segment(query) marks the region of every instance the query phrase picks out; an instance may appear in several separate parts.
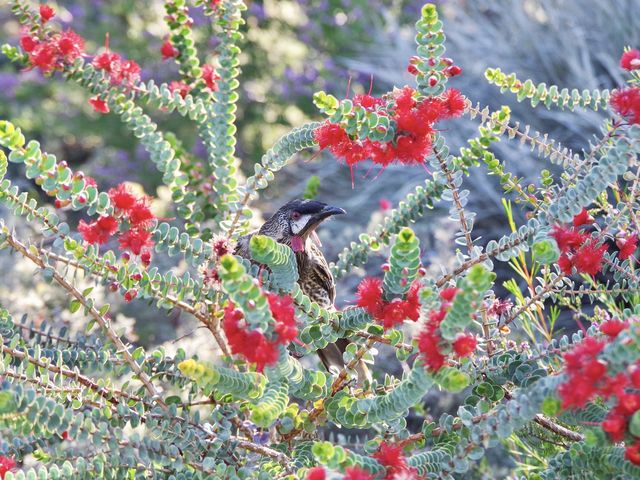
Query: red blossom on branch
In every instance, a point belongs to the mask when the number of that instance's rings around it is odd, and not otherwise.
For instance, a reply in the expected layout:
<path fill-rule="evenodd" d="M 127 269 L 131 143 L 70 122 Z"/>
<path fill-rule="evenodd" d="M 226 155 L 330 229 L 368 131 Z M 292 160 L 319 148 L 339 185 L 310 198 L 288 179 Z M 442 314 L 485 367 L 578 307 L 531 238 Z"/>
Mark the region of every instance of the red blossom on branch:
<path fill-rule="evenodd" d="M 212 65 L 206 64 L 202 68 L 202 77 L 207 87 L 212 91 L 218 91 L 217 81 L 221 79 L 220 75 L 218 75 L 215 69 Z"/>
<path fill-rule="evenodd" d="M 357 294 L 357 305 L 365 309 L 373 318 L 382 323 L 385 329 L 391 328 L 401 323 L 407 319 L 418 321 L 420 314 L 420 306 L 419 297 L 420 285 L 417 281 L 412 284 L 403 300 L 398 298 L 388 302 L 383 299 L 382 279 L 367 277 L 361 281 L 358 287 Z"/>
<path fill-rule="evenodd" d="M 630 71 L 640 69 L 640 50 L 636 49 L 631 49 L 631 50 L 624 52 L 620 59 L 620 66 L 624 69 Z"/>
<path fill-rule="evenodd" d="M 177 57 L 179 53 L 178 49 L 173 46 L 170 41 L 171 40 L 166 39 L 163 43 L 161 47 L 161 52 L 163 60 L 165 60 Z"/>
<path fill-rule="evenodd" d="M 4 478 L 5 474 L 12 470 L 16 467 L 16 463 L 14 459 L 8 457 L 2 456 L 0 456 L 0 479 Z"/>
<path fill-rule="evenodd" d="M 120 55 L 109 50 L 109 38 L 107 34 L 105 41 L 105 51 L 95 56 L 91 64 L 98 70 L 103 70 L 109 74 L 111 84 L 116 85 L 123 85 L 124 87 L 131 88 L 139 80 L 141 68 L 134 60 L 124 60 Z"/>
<path fill-rule="evenodd" d="M 312 467 L 314 468 L 309 469 L 307 473 L 306 480 L 325 480 L 326 478 L 326 472 L 324 468 L 322 467 Z"/>
<path fill-rule="evenodd" d="M 120 235 L 118 240 L 120 249 L 129 251 L 135 255 L 139 255 L 147 249 L 153 247 L 154 243 L 151 237 L 151 232 L 143 229 L 134 228 L 127 231 Z"/>
<path fill-rule="evenodd" d="M 123 182 L 116 187 L 109 190 L 108 193 L 110 200 L 116 209 L 127 212 L 136 204 L 137 200 L 135 196 L 130 191 L 127 186 Z"/>
<path fill-rule="evenodd" d="M 39 12 L 42 22 L 42 23 L 46 23 L 54 17 L 56 13 L 54 8 L 48 5 L 44 4 L 42 4 L 39 8 Z"/>
<path fill-rule="evenodd" d="M 90 98 L 88 103 L 92 106 L 95 111 L 100 113 L 105 114 L 109 113 L 110 111 L 109 107 L 106 101 L 101 98 L 99 98 L 101 97 L 97 95 L 95 96 Z"/>
<path fill-rule="evenodd" d="M 637 249 L 638 243 L 638 236 L 635 232 L 629 236 L 621 238 L 616 238 L 616 245 L 619 249 L 618 258 L 623 261 L 629 258 L 634 254 Z"/>
<path fill-rule="evenodd" d="M 394 480 L 400 478 L 404 480 L 417 480 L 417 470 L 408 466 L 401 446 L 383 442 L 379 447 L 378 451 L 373 454 L 373 456 L 380 464 L 386 468 L 386 474 L 383 480 Z"/>
<path fill-rule="evenodd" d="M 118 229 L 118 222 L 114 217 L 108 216 L 101 216 L 96 220 L 88 224 L 84 220 L 80 220 L 78 227 L 78 229 L 84 240 L 91 244 L 106 244 Z"/>
<path fill-rule="evenodd" d="M 621 116 L 627 118 L 630 124 L 640 124 L 640 87 L 631 87 L 614 90 L 611 95 L 609 103 L 613 110 Z"/>
<path fill-rule="evenodd" d="M 184 98 L 190 93 L 191 87 L 185 82 L 181 80 L 180 81 L 172 80 L 169 85 L 169 90 L 173 93 L 178 92 L 181 97 Z"/>

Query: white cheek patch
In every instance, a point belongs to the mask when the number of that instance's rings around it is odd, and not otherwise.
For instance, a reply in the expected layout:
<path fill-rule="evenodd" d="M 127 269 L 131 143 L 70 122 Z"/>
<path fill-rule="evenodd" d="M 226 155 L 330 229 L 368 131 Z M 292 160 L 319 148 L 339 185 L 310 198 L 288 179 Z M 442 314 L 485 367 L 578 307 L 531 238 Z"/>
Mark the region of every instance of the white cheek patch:
<path fill-rule="evenodd" d="M 311 218 L 311 215 L 303 215 L 297 220 L 292 222 L 291 226 L 292 232 L 295 235 L 299 234 L 304 228 L 307 224 Z"/>

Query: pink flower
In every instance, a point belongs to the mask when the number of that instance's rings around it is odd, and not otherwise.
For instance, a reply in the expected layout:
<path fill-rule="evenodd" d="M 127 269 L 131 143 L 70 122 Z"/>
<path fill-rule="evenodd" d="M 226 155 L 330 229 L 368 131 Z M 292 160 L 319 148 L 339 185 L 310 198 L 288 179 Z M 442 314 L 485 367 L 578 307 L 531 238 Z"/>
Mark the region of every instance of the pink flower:
<path fill-rule="evenodd" d="M 634 70 L 640 68 L 640 50 L 636 49 L 631 49 L 631 50 L 624 52 L 620 60 L 620 64 L 621 68 L 629 71 Z"/>
<path fill-rule="evenodd" d="M 386 211 L 392 208 L 392 204 L 391 201 L 385 198 L 383 198 L 379 200 L 379 206 L 380 210 L 385 211 Z"/>
<path fill-rule="evenodd" d="M 42 4 L 39 8 L 40 18 L 41 16 L 42 23 L 47 23 L 50 19 L 54 17 L 56 13 L 54 8 L 48 5 L 44 4 Z"/>
<path fill-rule="evenodd" d="M 109 113 L 110 111 L 109 107 L 106 101 L 102 99 L 97 95 L 95 96 L 90 98 L 89 101 L 90 105 L 92 106 L 95 111 L 100 113 L 105 114 Z"/>
<path fill-rule="evenodd" d="M 168 39 L 162 44 L 161 48 L 161 52 L 163 60 L 167 60 L 168 59 L 178 57 L 179 53 L 178 49 L 173 46 L 170 41 Z"/>
<path fill-rule="evenodd" d="M 204 64 L 202 68 L 202 79 L 204 80 L 207 87 L 208 88 L 213 91 L 218 91 L 217 81 L 221 79 L 221 78 L 216 72 L 214 67 L 208 64 Z"/>

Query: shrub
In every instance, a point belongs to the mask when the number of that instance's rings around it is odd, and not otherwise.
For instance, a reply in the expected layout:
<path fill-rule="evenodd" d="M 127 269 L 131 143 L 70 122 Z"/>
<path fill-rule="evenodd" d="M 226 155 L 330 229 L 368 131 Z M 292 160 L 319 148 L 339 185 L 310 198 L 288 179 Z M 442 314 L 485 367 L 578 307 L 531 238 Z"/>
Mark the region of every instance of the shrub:
<path fill-rule="evenodd" d="M 0 474 L 5 478 L 329 478 L 362 479 L 452 478 L 476 469 L 486 450 L 507 441 L 517 452 L 517 473 L 534 478 L 629 478 L 640 475 L 640 331 L 637 290 L 637 156 L 640 146 L 640 50 L 625 50 L 619 64 L 628 74 L 628 84 L 611 92 L 560 89 L 489 68 L 486 80 L 534 107 L 561 110 L 610 108 L 601 136 L 580 156 L 544 135 L 512 121 L 507 106 L 492 112 L 446 84 L 463 70 L 445 55 L 443 26 L 435 6 L 426 4 L 416 25 L 417 52 L 407 63 L 417 86 L 400 88 L 379 97 L 360 95 L 342 100 L 320 91 L 313 100 L 327 120 L 301 125 L 282 137 L 254 166 L 255 174 L 244 180 L 237 174 L 235 124 L 243 3 L 238 0 L 194 1 L 212 20 L 219 41 L 216 65 L 201 63 L 185 1 L 166 1 L 168 38 L 160 51 L 180 65 L 181 81 L 158 85 L 140 80 L 140 66 L 106 47 L 88 59 L 83 39 L 71 29 L 59 30 L 53 7 L 14 0 L 13 11 L 23 25 L 18 44 L 1 48 L 10 61 L 82 85 L 95 112 L 117 116 L 145 148 L 171 194 L 174 218 L 157 219 L 147 198 L 122 185 L 102 192 L 94 180 L 47 153 L 10 121 L 0 121 L 0 201 L 40 230 L 33 240 L 0 221 L 0 245 L 31 261 L 43 278 L 69 295 L 69 312 L 86 317 L 88 337 L 71 338 L 66 331 L 54 332 L 16 321 L 5 305 L 0 314 L 2 344 L 0 406 Z M 266 235 L 255 235 L 247 245 L 253 261 L 234 255 L 235 242 L 250 229 L 251 203 L 296 153 L 316 147 L 353 169 L 358 163 L 424 165 L 426 180 L 392 210 L 372 234 L 363 234 L 342 251 L 330 268 L 336 280 L 368 261 L 372 251 L 389 248 L 382 278 L 365 278 L 358 288 L 357 305 L 338 310 L 314 303 L 297 282 L 300 274 L 294 250 Z M 74 276 L 79 271 L 130 302 L 149 301 L 161 309 L 185 311 L 204 325 L 224 356 L 215 364 L 200 360 L 197 352 L 133 349 L 114 328 L 107 305 L 96 300 L 94 287 L 80 288 Z M 504 196 L 515 199 L 529 219 L 517 226 L 505 201 L 511 232 L 483 244 L 473 231 L 475 213 L 468 208 L 464 177 L 482 174 L 478 166 L 499 177 Z M 420 240 L 410 228 L 437 201 L 450 202 L 450 217 L 458 224 L 456 265 L 438 276 L 427 275 L 421 263 Z M 545 170 L 537 185 L 524 186 L 490 150 L 503 137 L 517 139 L 563 170 L 557 176 Z M 158 127 L 142 107 L 174 112 L 194 123 L 208 153 L 198 166 L 184 158 L 179 139 Z M 354 377 L 361 360 L 375 365 L 375 344 L 389 345 L 407 370 L 401 378 L 377 374 L 372 381 Z M 453 156 L 437 123 L 464 115 L 479 120 L 479 134 Z M 349 338 L 342 371 L 328 373 L 298 360 L 340 338 Z M 456 415 L 444 414 L 436 421 L 423 414 L 422 397 L 435 389 L 461 393 Z M 24 174 L 54 201 L 52 205 L 26 194 L 7 175 L 8 162 L 24 165 Z M 493 262 L 510 262 L 517 274 L 506 284 L 514 299 L 495 298 Z M 345 438 L 321 440 L 323 427 L 359 429 L 367 438 L 362 445 L 349 446 Z M 576 316 L 581 329 L 569 337 L 557 335 L 554 325 L 564 311 Z M 161 255 L 181 256 L 191 269 L 180 277 L 157 260 Z M 63 219 L 72 210 L 88 215 L 73 230 Z M 417 335 L 407 342 L 402 327 L 408 321 L 417 322 Z M 517 345 L 515 325 L 519 324 L 530 340 Z M 409 411 L 422 415 L 420 426 L 407 423 Z M 119 252 L 100 249 L 117 239 Z M 313 197 L 318 186 L 315 179 L 305 193 Z"/>

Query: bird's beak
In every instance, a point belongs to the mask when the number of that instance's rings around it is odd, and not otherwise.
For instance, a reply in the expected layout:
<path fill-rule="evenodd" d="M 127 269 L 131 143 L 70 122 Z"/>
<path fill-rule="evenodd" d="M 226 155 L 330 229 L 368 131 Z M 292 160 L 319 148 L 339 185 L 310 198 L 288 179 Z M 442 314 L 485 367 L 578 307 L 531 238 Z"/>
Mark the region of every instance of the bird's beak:
<path fill-rule="evenodd" d="M 326 219 L 332 216 L 337 215 L 346 214 L 345 210 L 341 208 L 327 205 L 320 211 L 313 215 L 305 227 L 303 232 L 300 233 L 303 235 L 313 232 L 320 223 Z"/>

